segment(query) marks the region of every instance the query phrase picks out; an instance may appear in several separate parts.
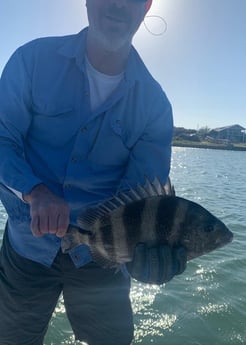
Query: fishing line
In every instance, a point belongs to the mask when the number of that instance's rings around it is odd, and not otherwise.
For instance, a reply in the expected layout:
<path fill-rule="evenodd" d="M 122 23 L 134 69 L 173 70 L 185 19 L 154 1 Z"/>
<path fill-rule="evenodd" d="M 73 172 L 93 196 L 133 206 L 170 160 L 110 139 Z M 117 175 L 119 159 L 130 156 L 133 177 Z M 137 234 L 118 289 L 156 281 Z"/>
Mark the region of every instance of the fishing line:
<path fill-rule="evenodd" d="M 163 17 L 158 15 L 147 15 L 144 20 L 143 22 L 145 27 L 148 32 L 154 36 L 161 36 L 165 34 L 167 30 L 167 23 Z M 160 32 L 155 32 L 149 28 L 149 27 L 146 23 L 146 19 L 150 19 L 148 18 L 154 19 L 152 18 L 158 19 L 162 22 L 163 28 Z"/>

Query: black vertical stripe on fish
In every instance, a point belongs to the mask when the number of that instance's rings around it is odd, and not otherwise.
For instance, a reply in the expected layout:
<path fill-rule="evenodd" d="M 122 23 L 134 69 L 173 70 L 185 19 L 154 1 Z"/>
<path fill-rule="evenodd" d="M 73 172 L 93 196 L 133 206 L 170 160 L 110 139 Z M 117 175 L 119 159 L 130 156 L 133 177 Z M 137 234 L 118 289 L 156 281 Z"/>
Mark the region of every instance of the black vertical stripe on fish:
<path fill-rule="evenodd" d="M 150 247 L 155 246 L 157 242 L 156 222 L 157 206 L 159 202 L 159 198 L 153 197 L 149 198 L 147 198 L 146 201 L 144 209 L 142 213 L 142 217 L 141 224 L 142 222 L 141 229 L 141 242 L 147 243 L 146 242 L 146 238 L 147 240 L 149 248 Z"/>
<path fill-rule="evenodd" d="M 108 252 L 110 255 L 110 261 L 112 260 L 116 260 L 116 256 L 114 243 L 113 228 L 110 217 L 106 214 L 102 216 L 101 221 L 103 225 L 104 226 L 100 226 L 100 230 L 95 232 L 95 236 L 91 238 L 90 243 L 90 245 L 94 254 L 94 258 L 96 257 L 98 262 L 99 261 L 107 261 Z M 98 243 L 100 243 L 100 250 L 96 249 L 98 248 Z M 99 226 L 99 223 L 97 223 L 97 226 Z"/>
<path fill-rule="evenodd" d="M 138 201 L 134 203 L 131 203 L 125 206 L 124 209 L 123 215 L 122 215 L 124 227 L 128 236 L 126 236 L 128 247 L 132 247 L 132 243 L 136 243 L 138 242 L 139 234 L 141 233 L 142 221 L 142 215 L 146 204 L 146 200 L 144 199 Z"/>
<path fill-rule="evenodd" d="M 163 197 L 165 198 L 160 198 L 159 201 L 156 217 L 156 230 L 163 242 L 163 243 L 167 243 L 171 231 L 175 231 L 176 212 L 177 212 L 176 202 L 176 198 L 172 197 Z"/>
<path fill-rule="evenodd" d="M 111 254 L 113 259 L 117 258 L 116 257 L 114 242 L 113 230 L 113 226 L 110 217 L 109 220 L 109 224 L 106 224 L 108 225 L 102 227 L 101 231 L 102 241 L 105 250 L 107 253 L 109 246 L 111 249 Z"/>

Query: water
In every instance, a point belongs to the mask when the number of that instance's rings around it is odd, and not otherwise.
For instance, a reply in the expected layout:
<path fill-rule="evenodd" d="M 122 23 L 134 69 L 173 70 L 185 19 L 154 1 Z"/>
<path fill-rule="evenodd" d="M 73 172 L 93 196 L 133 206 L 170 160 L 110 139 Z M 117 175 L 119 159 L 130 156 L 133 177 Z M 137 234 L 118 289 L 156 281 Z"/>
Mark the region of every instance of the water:
<path fill-rule="evenodd" d="M 246 288 L 245 284 L 246 272 L 246 220 L 245 216 L 246 194 L 245 172 L 246 166 L 246 152 L 224 151 L 186 148 L 174 148 L 171 175 L 177 195 L 193 200 L 201 204 L 218 216 L 234 233 L 234 241 L 227 246 L 202 257 L 189 262 L 186 271 L 181 275 L 162 287 L 151 286 L 133 282 L 131 295 L 135 319 L 135 339 L 133 344 L 150 345 L 178 345 L 182 344 L 189 345 L 233 345 L 246 344 Z M 45 341 L 45 345 L 82 344 L 74 342 L 72 332 L 66 317 L 62 300 L 60 300 L 53 316 Z M 1 241 L 6 214 L 0 205 L 0 241 Z"/>

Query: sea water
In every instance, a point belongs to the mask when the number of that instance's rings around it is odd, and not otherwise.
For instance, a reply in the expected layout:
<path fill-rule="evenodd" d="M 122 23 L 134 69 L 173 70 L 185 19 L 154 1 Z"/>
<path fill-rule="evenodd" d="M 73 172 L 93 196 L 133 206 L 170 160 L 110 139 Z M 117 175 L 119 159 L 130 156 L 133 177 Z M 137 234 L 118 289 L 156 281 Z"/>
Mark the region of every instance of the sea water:
<path fill-rule="evenodd" d="M 208 149 L 173 148 L 173 154 L 171 172 L 171 177 L 176 190 L 176 194 L 199 203 L 208 209 L 225 223 L 234 234 L 234 241 L 225 247 L 189 262 L 186 271 L 181 275 L 176 277 L 170 282 L 160 287 L 143 284 L 133 281 L 131 295 L 135 324 L 135 338 L 133 344 L 150 345 L 182 345 L 233 345 L 246 344 L 246 210 L 246 152 L 212 150 Z M 48 332 L 45 339 L 45 345 L 83 344 L 75 341 L 66 316 L 62 299 L 60 299 L 52 318 Z M 0 242 L 2 237 L 6 215 L 2 206 L 0 204 Z"/>

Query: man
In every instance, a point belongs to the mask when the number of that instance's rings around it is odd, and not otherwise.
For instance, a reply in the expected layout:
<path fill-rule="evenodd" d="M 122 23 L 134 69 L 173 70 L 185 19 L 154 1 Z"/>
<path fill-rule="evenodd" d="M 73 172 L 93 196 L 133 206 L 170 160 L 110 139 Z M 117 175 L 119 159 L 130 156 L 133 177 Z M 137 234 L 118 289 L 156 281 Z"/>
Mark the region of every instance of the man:
<path fill-rule="evenodd" d="M 84 245 L 74 248 L 67 255 L 60 252 L 60 243 L 67 230 L 69 223 L 76 223 L 76 218 L 83 208 L 99 203 L 119 190 L 145 182 L 145 175 L 152 181 L 156 176 L 164 183 L 169 173 L 170 163 L 172 128 L 172 113 L 170 104 L 157 82 L 153 80 L 131 43 L 134 35 L 151 5 L 151 0 L 86 0 L 89 27 L 75 35 L 40 39 L 35 40 L 18 49 L 9 60 L 2 75 L 0 85 L 0 196 L 8 214 L 8 220 L 0 256 L 0 345 L 41 345 L 51 316 L 62 291 L 66 310 L 76 338 L 87 342 L 91 345 L 130 345 L 133 335 L 133 324 L 129 293 L 130 285 L 129 278 L 121 272 L 101 268 L 92 262 L 89 249 Z M 184 270 L 186 261 L 184 253 L 162 246 L 148 250 L 143 246 L 138 246 L 129 273 L 146 282 L 163 283 Z"/>

